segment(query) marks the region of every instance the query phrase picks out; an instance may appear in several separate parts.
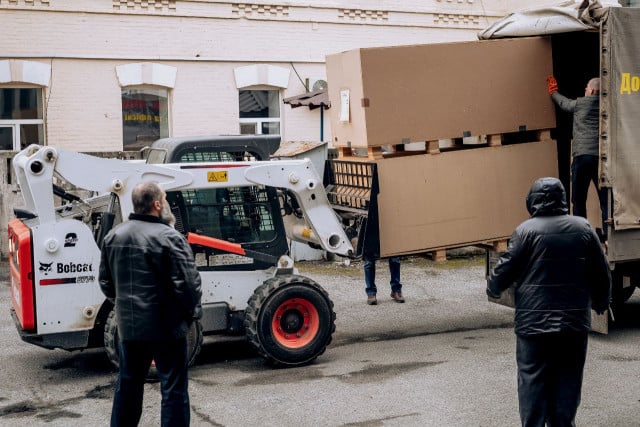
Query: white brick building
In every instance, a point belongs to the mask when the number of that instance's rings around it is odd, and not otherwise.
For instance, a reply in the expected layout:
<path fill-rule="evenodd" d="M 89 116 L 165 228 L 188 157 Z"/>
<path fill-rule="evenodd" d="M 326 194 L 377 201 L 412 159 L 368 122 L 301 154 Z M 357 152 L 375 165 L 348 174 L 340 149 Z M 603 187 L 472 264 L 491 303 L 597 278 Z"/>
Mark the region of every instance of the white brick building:
<path fill-rule="evenodd" d="M 543 3 L 520 0 L 384 0 L 377 1 L 297 0 L 241 3 L 214 0 L 0 0 L 0 149 L 13 150 L 30 143 L 48 144 L 80 151 L 108 151 L 139 148 L 159 136 L 183 136 L 207 134 L 280 133 L 284 140 L 320 140 L 319 110 L 293 109 L 281 103 L 283 98 L 305 92 L 305 83 L 325 79 L 324 55 L 359 47 L 467 40 L 475 40 L 477 32 L 511 10 Z M 332 136 L 326 119 L 322 138 L 328 142 Z"/>

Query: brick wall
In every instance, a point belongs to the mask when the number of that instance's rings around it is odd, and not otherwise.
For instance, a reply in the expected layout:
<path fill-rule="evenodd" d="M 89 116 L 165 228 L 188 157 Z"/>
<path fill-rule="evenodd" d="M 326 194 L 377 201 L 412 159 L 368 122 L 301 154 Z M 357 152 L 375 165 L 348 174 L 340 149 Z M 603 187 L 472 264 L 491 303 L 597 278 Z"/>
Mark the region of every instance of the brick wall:
<path fill-rule="evenodd" d="M 182 136 L 204 134 L 235 134 L 239 132 L 237 91 L 233 71 L 236 67 L 259 63 L 266 63 L 290 69 L 290 81 L 282 97 L 304 93 L 303 79 L 325 78 L 324 57 L 328 54 L 359 47 L 467 40 L 475 39 L 478 32 L 511 9 L 529 5 L 525 0 L 496 0 L 490 1 L 464 0 L 390 0 L 381 5 L 358 2 L 303 1 L 238 3 L 216 0 L 136 0 L 132 1 L 76 0 L 0 0 L 0 59 L 20 59 L 44 62 L 51 64 L 51 81 L 45 93 L 46 143 L 75 150 L 109 151 L 122 149 L 122 118 L 120 106 L 120 88 L 115 71 L 115 66 L 136 62 L 150 61 L 177 67 L 176 85 L 171 92 L 170 136 Z M 319 110 L 302 112 L 283 105 L 281 115 L 283 123 L 282 134 L 285 140 L 319 140 Z M 324 134 L 326 141 L 330 141 L 330 128 L 327 123 Z"/>

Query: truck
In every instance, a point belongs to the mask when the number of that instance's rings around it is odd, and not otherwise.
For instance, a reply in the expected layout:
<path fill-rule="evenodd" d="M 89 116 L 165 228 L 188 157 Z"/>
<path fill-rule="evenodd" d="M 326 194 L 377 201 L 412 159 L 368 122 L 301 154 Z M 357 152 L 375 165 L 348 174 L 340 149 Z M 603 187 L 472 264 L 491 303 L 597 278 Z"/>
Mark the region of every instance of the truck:
<path fill-rule="evenodd" d="M 238 137 L 172 138 L 156 141 L 149 150 L 146 162 L 101 158 L 48 146 L 31 145 L 14 156 L 13 165 L 24 201 L 8 225 L 12 317 L 23 341 L 50 349 L 78 350 L 103 347 L 112 363 L 118 365 L 118 333 L 113 305 L 101 294 L 98 282 L 101 243 L 106 233 L 132 213 L 131 190 L 141 181 L 157 181 L 167 193 L 167 199 L 176 218 L 175 228 L 185 235 L 191 245 L 202 280 L 202 319 L 193 323 L 187 338 L 190 364 L 198 355 L 204 336 L 213 334 L 244 335 L 257 352 L 273 365 L 288 367 L 310 363 L 325 351 L 335 330 L 335 314 L 329 294 L 316 282 L 299 274 L 288 253 L 288 239 L 311 244 L 328 252 L 347 257 L 353 254 L 353 248 L 325 194 L 321 179 L 308 159 L 268 161 L 269 155 L 278 142 L 266 137 Z"/>
<path fill-rule="evenodd" d="M 607 223 L 609 227 L 608 239 L 605 250 L 611 268 L 612 290 L 611 319 L 615 320 L 615 314 L 640 286 L 640 189 L 637 185 L 640 173 L 636 165 L 640 159 L 640 153 L 637 148 L 637 135 L 640 130 L 635 119 L 640 109 L 640 79 L 638 72 L 640 61 L 634 48 L 636 40 L 640 40 L 640 11 L 636 8 L 602 7 L 596 2 L 590 1 L 568 8 L 547 8 L 514 14 L 488 28 L 481 36 L 487 38 L 527 36 L 540 33 L 544 23 L 554 23 L 555 27 L 549 35 L 553 48 L 553 71 L 565 94 L 573 98 L 584 95 L 584 83 L 592 77 L 600 77 L 599 166 L 599 188 L 605 189 L 608 199 Z M 558 142 L 560 175 L 569 189 L 571 125 L 571 117 L 559 111 L 555 137 Z M 597 205 L 597 196 L 593 190 L 590 194 L 590 221 L 597 230 L 601 222 Z M 549 32 L 550 24 L 543 34 Z"/>
<path fill-rule="evenodd" d="M 559 177 L 570 195 L 570 178 L 572 117 L 556 108 L 547 93 L 546 77 L 555 75 L 561 93 L 571 98 L 583 96 L 587 81 L 593 77 L 601 78 L 599 187 L 607 190 L 609 203 L 606 221 L 610 229 L 606 253 L 613 277 L 613 314 L 640 284 L 640 178 L 637 116 L 640 111 L 640 59 L 635 48 L 640 37 L 640 9 L 619 7 L 603 8 L 596 2 L 584 2 L 580 5 L 520 12 L 509 15 L 481 33 L 479 41 L 358 49 L 327 56 L 327 64 L 333 143 L 340 151 L 340 158 L 328 161 L 325 182 L 331 203 L 340 214 L 359 256 L 364 251 L 381 257 L 425 253 L 442 260 L 449 248 L 477 245 L 487 250 L 486 269 L 488 275 L 516 226 L 528 217 L 523 200 L 533 180 L 543 176 Z M 595 229 L 603 227 L 594 185 L 588 200 L 588 217 Z M 604 333 L 607 329 L 608 318 L 593 323 Z M 513 294 L 508 291 L 501 302 L 513 306 Z"/>

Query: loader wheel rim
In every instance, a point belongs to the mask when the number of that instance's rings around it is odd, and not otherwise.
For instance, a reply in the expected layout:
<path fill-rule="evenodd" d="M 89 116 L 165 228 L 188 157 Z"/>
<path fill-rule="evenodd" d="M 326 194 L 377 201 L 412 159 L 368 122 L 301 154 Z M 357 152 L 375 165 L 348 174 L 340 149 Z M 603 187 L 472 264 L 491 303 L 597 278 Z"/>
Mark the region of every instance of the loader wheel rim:
<path fill-rule="evenodd" d="M 316 308 L 311 302 L 306 299 L 300 298 L 291 298 L 280 304 L 274 313 L 272 320 L 272 331 L 275 341 L 282 346 L 289 348 L 301 348 L 307 345 L 317 336 L 320 326 L 318 312 Z"/>

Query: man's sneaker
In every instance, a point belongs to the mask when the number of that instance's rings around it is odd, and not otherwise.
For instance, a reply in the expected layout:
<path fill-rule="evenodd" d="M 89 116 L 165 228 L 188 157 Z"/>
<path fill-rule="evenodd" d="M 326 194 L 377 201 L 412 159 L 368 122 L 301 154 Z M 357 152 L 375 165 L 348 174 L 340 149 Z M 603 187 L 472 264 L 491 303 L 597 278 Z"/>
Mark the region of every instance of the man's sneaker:
<path fill-rule="evenodd" d="M 399 303 L 404 303 L 405 301 L 405 299 L 403 297 L 401 292 L 392 292 L 391 294 L 391 298 L 395 301 Z"/>
<path fill-rule="evenodd" d="M 367 304 L 370 305 L 377 305 L 377 299 L 375 295 L 369 295 L 367 298 Z"/>

